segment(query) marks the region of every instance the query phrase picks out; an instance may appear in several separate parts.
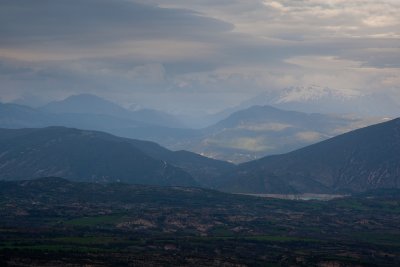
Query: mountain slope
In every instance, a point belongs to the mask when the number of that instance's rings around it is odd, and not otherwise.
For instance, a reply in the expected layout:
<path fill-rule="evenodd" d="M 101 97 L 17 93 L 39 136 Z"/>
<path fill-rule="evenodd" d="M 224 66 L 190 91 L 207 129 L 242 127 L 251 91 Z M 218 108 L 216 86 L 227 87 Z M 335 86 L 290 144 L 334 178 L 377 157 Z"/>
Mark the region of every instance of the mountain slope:
<path fill-rule="evenodd" d="M 56 126 L 62 126 L 90 130 L 102 131 L 123 137 L 145 140 L 156 142 L 172 150 L 188 150 L 212 158 L 238 163 L 253 160 L 268 155 L 284 153 L 318 142 L 348 131 L 383 121 L 379 118 L 372 118 L 362 119 L 357 117 L 320 114 L 312 114 L 278 109 L 270 106 L 255 106 L 235 112 L 225 119 L 205 129 L 191 129 L 173 128 L 173 119 L 164 118 L 162 113 L 158 115 L 153 115 L 158 111 L 144 110 L 131 112 L 109 103 L 100 104 L 106 101 L 90 96 L 77 96 L 65 102 L 70 103 L 74 99 L 78 98 L 76 103 L 81 103 L 74 111 L 87 113 L 74 113 L 72 107 L 60 111 L 71 113 L 52 113 L 15 105 L 2 105 L 18 111 L 9 111 L 0 113 L 0 128 L 18 128 Z M 88 99 L 98 103 L 99 108 L 91 110 Z M 151 125 L 150 122 L 161 124 L 165 123 L 169 126 Z M 106 107 L 104 111 L 100 110 L 102 106 Z M 83 99 L 85 103 L 78 99 Z"/>
<path fill-rule="evenodd" d="M 114 103 L 94 95 L 88 94 L 82 94 L 80 95 L 74 95 L 60 101 L 55 101 L 48 104 L 41 108 L 40 110 L 48 113 L 59 114 L 85 114 L 107 115 L 119 119 L 131 120 L 131 122 L 137 122 L 144 123 L 148 125 L 155 125 L 171 127 L 183 127 L 182 123 L 178 119 L 171 115 L 160 111 L 148 109 L 143 109 L 132 111 L 124 108 Z M 106 127 L 105 123 L 102 128 Z"/>
<path fill-rule="evenodd" d="M 146 183 L 152 179 L 146 176 L 154 175 L 155 179 L 169 177 L 176 171 L 179 178 L 182 173 L 189 174 L 193 185 L 212 186 L 216 177 L 227 171 L 233 169 L 234 165 L 229 163 L 208 158 L 186 151 L 171 151 L 153 142 L 123 138 L 100 132 L 59 127 L 50 127 L 42 129 L 22 129 L 16 130 L 0 129 L 0 178 L 5 179 L 19 178 L 23 176 L 29 177 L 50 176 L 58 175 L 63 177 L 77 179 L 88 179 L 94 175 L 95 180 L 113 181 L 131 179 L 136 183 Z M 163 181 L 156 180 L 150 184 L 163 184 Z M 147 177 L 140 178 L 140 175 Z"/>
<path fill-rule="evenodd" d="M 300 112 L 283 110 L 268 106 L 253 106 L 251 107 L 234 113 L 227 118 L 214 125 L 203 130 L 203 134 L 201 138 L 193 139 L 186 143 L 186 149 L 211 157 L 238 162 L 250 161 L 264 156 L 269 155 L 284 153 L 321 141 L 345 132 L 381 121 L 377 119 L 370 120 L 347 116 L 319 114 L 316 113 L 312 114 Z"/>
<path fill-rule="evenodd" d="M 140 110 L 134 111 L 112 112 L 114 104 L 110 104 L 109 112 L 88 108 L 78 108 L 74 111 L 72 107 L 60 110 L 70 112 L 68 113 L 57 113 L 55 109 L 53 113 L 46 108 L 38 109 L 15 104 L 6 104 L 0 103 L 0 128 L 18 129 L 23 128 L 36 128 L 54 126 L 59 126 L 91 130 L 102 131 L 123 137 L 130 138 L 149 140 L 156 142 L 164 142 L 162 144 L 179 143 L 179 140 L 184 140 L 199 135 L 199 131 L 181 128 L 172 128 L 172 126 L 179 124 L 171 115 L 154 110 Z M 100 99 L 99 104 L 104 101 Z M 170 125 L 168 126 L 161 126 L 164 124 Z M 89 112 L 87 113 L 77 113 L 79 112 Z M 97 97 L 92 98 L 97 100 Z"/>
<path fill-rule="evenodd" d="M 54 118 L 50 115 L 35 109 L 26 106 L 14 104 L 6 104 L 0 103 L 0 126 L 5 128 L 9 128 L 40 127 L 47 126 Z"/>
<path fill-rule="evenodd" d="M 88 94 L 82 94 L 78 95 L 74 95 L 60 101 L 51 102 L 41 108 L 40 109 L 46 112 L 53 113 L 68 113 L 91 114 L 103 114 L 112 115 L 116 117 L 128 117 L 128 111 L 118 105 L 94 95 Z"/>
<path fill-rule="evenodd" d="M 186 172 L 162 160 L 155 159 L 126 141 L 104 133 L 57 127 L 40 129 L 0 130 L 0 178 L 7 180 L 21 179 L 28 177 L 32 178 L 46 176 L 59 176 L 80 181 L 114 182 L 118 181 L 141 184 L 174 185 L 193 186 L 197 185 L 193 178 Z"/>
<path fill-rule="evenodd" d="M 216 184 L 215 178 L 228 171 L 232 170 L 236 165 L 226 162 L 209 158 L 190 152 L 182 150 L 178 151 L 171 151 L 157 144 L 152 142 L 129 139 L 125 140 L 137 148 L 154 158 L 165 161 L 184 170 L 190 174 L 201 186 L 212 187 Z"/>
<path fill-rule="evenodd" d="M 359 192 L 379 188 L 400 188 L 400 118 L 391 121 L 356 130 L 287 154 L 267 157 L 251 162 L 240 165 L 233 171 L 225 175 L 220 188 L 228 191 L 239 192 L 264 193 L 284 193 L 305 192 L 310 193 Z"/>
<path fill-rule="evenodd" d="M 235 112 L 222 121 L 204 129 L 177 129 L 157 127 L 140 127 L 121 130 L 112 130 L 114 134 L 121 136 L 154 141 L 173 150 L 188 150 L 212 158 L 238 163 L 253 160 L 268 155 L 285 153 L 332 137 L 365 126 L 384 121 L 384 118 L 362 118 L 346 115 L 312 114 L 278 109 L 270 106 L 254 106 Z"/>

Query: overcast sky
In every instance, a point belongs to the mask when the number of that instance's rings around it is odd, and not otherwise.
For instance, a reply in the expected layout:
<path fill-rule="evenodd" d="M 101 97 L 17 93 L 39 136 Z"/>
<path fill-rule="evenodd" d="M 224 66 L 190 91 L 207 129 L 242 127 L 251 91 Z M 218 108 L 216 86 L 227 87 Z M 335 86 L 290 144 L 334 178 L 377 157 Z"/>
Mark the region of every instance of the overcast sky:
<path fill-rule="evenodd" d="M 367 93 L 371 92 L 388 94 L 395 98 L 400 98 L 400 0 L 392 0 L 165 0 L 0 0 L 0 101 L 20 99 L 36 104 L 78 93 L 93 93 L 113 100 L 125 105 L 136 104 L 175 111 L 194 110 L 215 111 L 224 107 L 231 106 L 265 91 L 276 90 L 291 86 L 304 86 L 315 84 L 342 90 L 357 90 Z"/>

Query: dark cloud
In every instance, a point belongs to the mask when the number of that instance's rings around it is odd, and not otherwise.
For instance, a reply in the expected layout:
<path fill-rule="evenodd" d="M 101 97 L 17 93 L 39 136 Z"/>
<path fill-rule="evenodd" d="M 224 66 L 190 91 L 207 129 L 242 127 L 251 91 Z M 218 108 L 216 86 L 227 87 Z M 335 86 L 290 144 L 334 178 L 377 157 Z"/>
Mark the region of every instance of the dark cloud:
<path fill-rule="evenodd" d="M 0 25 L 1 45 L 9 45 L 26 46 L 33 43 L 42 44 L 62 45 L 64 43 L 72 43 L 78 45 L 88 44 L 93 45 L 100 43 L 115 42 L 123 40 L 173 38 L 199 38 L 229 30 L 233 27 L 229 24 L 215 19 L 205 17 L 191 11 L 179 9 L 168 9 L 126 1 L 102 0 L 37 0 L 33 1 L 29 0 L 2 0 L 0 11 Z"/>

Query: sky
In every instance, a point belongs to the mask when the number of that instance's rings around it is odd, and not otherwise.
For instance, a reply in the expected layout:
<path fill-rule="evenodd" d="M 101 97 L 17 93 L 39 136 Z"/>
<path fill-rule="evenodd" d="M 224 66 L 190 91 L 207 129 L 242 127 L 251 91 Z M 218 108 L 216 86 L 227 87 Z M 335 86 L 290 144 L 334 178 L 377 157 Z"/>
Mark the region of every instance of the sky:
<path fill-rule="evenodd" d="M 61 99 L 73 94 L 88 93 L 99 95 L 126 106 L 139 106 L 155 108 L 176 112 L 213 112 L 232 106 L 264 92 L 282 90 L 287 87 L 316 85 L 333 88 L 344 92 L 357 90 L 363 93 L 385 94 L 400 101 L 400 0 L 394 0 L 145 0 L 0 0 L 0 102 L 15 101 L 32 105 L 39 105 L 55 99 Z"/>

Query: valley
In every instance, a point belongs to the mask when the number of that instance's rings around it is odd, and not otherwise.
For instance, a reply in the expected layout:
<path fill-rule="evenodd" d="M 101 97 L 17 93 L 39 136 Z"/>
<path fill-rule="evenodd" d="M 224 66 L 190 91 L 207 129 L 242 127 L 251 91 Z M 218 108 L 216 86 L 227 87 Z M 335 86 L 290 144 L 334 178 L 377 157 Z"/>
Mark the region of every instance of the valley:
<path fill-rule="evenodd" d="M 177 266 L 264 266 L 266 261 L 272 266 L 325 266 L 329 265 L 348 266 L 394 266 L 400 263 L 400 250 L 398 222 L 400 218 L 399 190 L 373 191 L 366 194 L 327 201 L 316 201 L 284 200 L 235 195 L 197 188 L 179 187 L 162 187 L 115 184 L 104 185 L 88 183 L 77 183 L 58 178 L 42 178 L 30 181 L 0 182 L 0 261 L 3 266 L 79 266 L 83 263 L 93 266 L 115 266 L 130 265 L 151 266 L 164 265 Z"/>

